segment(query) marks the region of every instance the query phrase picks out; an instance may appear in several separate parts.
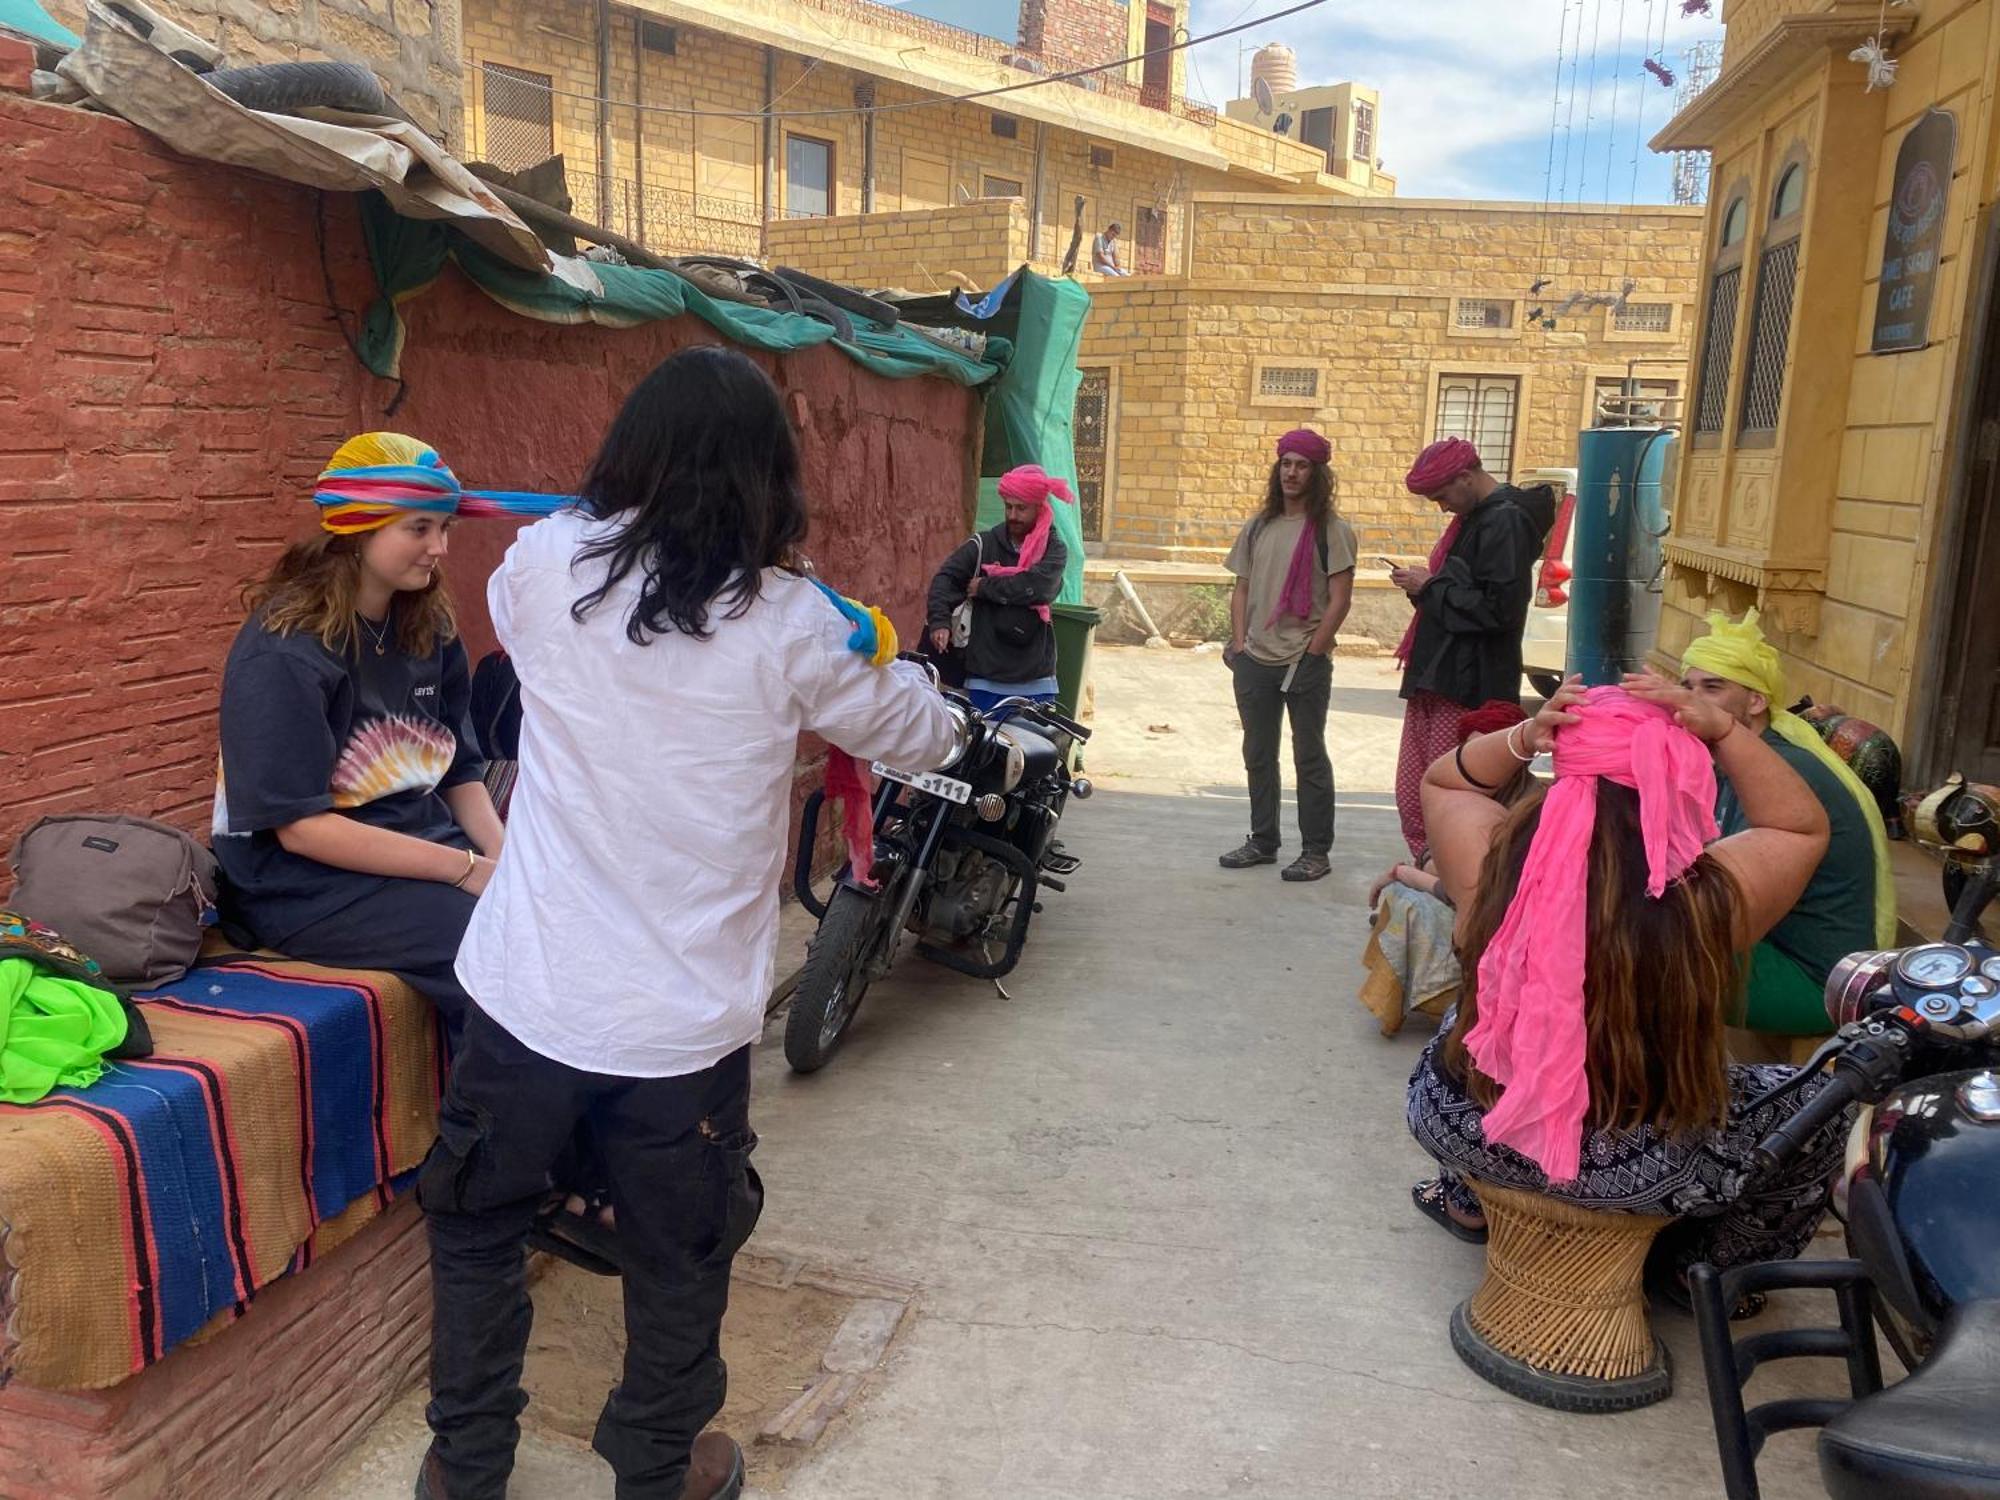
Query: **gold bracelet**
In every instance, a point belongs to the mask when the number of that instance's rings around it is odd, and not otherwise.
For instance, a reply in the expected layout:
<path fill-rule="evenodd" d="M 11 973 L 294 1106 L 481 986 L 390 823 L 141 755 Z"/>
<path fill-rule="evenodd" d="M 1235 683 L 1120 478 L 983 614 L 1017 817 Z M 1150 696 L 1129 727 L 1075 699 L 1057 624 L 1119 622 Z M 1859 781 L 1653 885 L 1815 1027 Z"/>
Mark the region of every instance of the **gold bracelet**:
<path fill-rule="evenodd" d="M 472 876 L 476 868 L 477 857 L 473 851 L 467 849 L 467 865 L 465 870 L 453 884 L 454 889 L 463 889 L 466 883 Z"/>

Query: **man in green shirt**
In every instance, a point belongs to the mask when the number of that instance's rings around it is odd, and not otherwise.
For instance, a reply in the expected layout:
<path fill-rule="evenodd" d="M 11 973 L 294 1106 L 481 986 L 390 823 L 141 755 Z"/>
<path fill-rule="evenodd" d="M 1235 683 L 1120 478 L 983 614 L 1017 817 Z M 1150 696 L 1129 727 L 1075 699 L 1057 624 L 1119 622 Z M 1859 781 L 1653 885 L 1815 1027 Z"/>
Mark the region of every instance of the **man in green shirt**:
<path fill-rule="evenodd" d="M 1739 624 L 1718 613 L 1709 615 L 1710 634 L 1691 643 L 1683 657 L 1683 686 L 1719 704 L 1745 727 L 1758 734 L 1804 779 L 1825 806 L 1831 827 L 1827 851 L 1790 915 L 1772 929 L 1751 955 L 1742 1016 L 1732 1019 L 1753 1032 L 1781 1035 L 1816 1035 L 1830 1030 L 1822 999 L 1829 972 L 1847 954 L 1893 945 L 1896 927 L 1894 891 L 1888 865 L 1886 834 L 1874 798 L 1809 725 L 1784 709 L 1784 687 L 1778 655 L 1762 635 L 1754 608 Z M 1732 786 L 1718 776 L 1717 822 L 1725 836 L 1746 826 Z"/>

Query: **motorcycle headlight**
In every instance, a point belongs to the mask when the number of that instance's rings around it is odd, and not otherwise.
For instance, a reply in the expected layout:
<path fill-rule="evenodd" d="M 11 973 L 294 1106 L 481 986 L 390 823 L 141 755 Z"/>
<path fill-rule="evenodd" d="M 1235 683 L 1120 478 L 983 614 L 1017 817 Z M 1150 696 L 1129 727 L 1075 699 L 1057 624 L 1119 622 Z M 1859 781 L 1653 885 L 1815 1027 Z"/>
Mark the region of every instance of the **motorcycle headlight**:
<path fill-rule="evenodd" d="M 1002 792 L 1010 792 L 1018 786 L 1025 772 L 1025 753 L 1003 728 L 998 737 L 1004 752 L 1004 765 L 1002 775 Z"/>
<path fill-rule="evenodd" d="M 948 698 L 944 702 L 955 723 L 957 732 L 955 745 L 943 763 L 934 769 L 948 770 L 957 766 L 964 758 L 972 742 L 974 734 L 974 717 L 969 708 L 956 700 Z"/>

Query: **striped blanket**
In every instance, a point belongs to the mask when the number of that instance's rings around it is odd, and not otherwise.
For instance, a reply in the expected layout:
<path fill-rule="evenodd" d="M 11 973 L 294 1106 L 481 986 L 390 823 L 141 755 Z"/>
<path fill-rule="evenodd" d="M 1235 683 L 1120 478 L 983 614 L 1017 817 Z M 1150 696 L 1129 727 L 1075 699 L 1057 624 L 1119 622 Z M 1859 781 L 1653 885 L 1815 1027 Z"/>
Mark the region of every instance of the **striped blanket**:
<path fill-rule="evenodd" d="M 60 1089 L 31 1106 L 0 1106 L 0 1379 L 65 1390 L 108 1386 L 243 1314 L 258 1289 L 303 1266 L 361 1227 L 408 1186 L 434 1135 L 441 1076 L 435 1017 L 430 1004 L 391 975 L 326 969 L 279 959 L 234 957 L 205 962 L 174 985 L 140 996 L 157 1048 L 147 1060 L 114 1063 L 87 1089 Z"/>

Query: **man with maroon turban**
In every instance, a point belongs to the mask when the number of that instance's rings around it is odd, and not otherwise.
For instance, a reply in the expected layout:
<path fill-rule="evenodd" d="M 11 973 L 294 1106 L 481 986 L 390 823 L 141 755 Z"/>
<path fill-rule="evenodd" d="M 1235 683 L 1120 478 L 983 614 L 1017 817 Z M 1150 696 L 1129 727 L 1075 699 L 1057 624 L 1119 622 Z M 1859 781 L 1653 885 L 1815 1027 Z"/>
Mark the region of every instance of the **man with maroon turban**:
<path fill-rule="evenodd" d="M 1407 490 L 1435 503 L 1451 519 L 1426 564 L 1396 568 L 1390 577 L 1410 598 L 1416 612 L 1396 656 L 1405 665 L 1400 694 L 1407 704 L 1395 790 L 1402 829 L 1412 855 L 1420 860 L 1427 849 L 1420 790 L 1428 765 L 1457 745 L 1459 720 L 1466 711 L 1494 700 L 1519 701 L 1522 675 L 1521 637 L 1532 592 L 1532 572 L 1548 526 L 1538 496 L 1500 483 L 1483 468 L 1478 451 L 1464 438 L 1442 438 L 1422 451 L 1406 477 Z"/>
<path fill-rule="evenodd" d="M 1231 638 L 1224 659 L 1230 665 L 1243 731 L 1243 751 L 1251 803 L 1251 836 L 1238 848 L 1219 857 L 1223 868 L 1236 869 L 1275 863 L 1281 841 L 1279 747 L 1282 723 L 1290 716 L 1302 854 L 1281 873 L 1288 882 L 1314 881 L 1330 873 L 1329 852 L 1334 838 L 1334 775 L 1325 744 L 1336 634 L 1351 605 L 1355 549 L 1354 531 L 1337 513 L 1330 443 L 1317 432 L 1299 428 L 1280 437 L 1261 512 L 1244 526 L 1225 564 L 1237 576 L 1231 601 Z"/>

